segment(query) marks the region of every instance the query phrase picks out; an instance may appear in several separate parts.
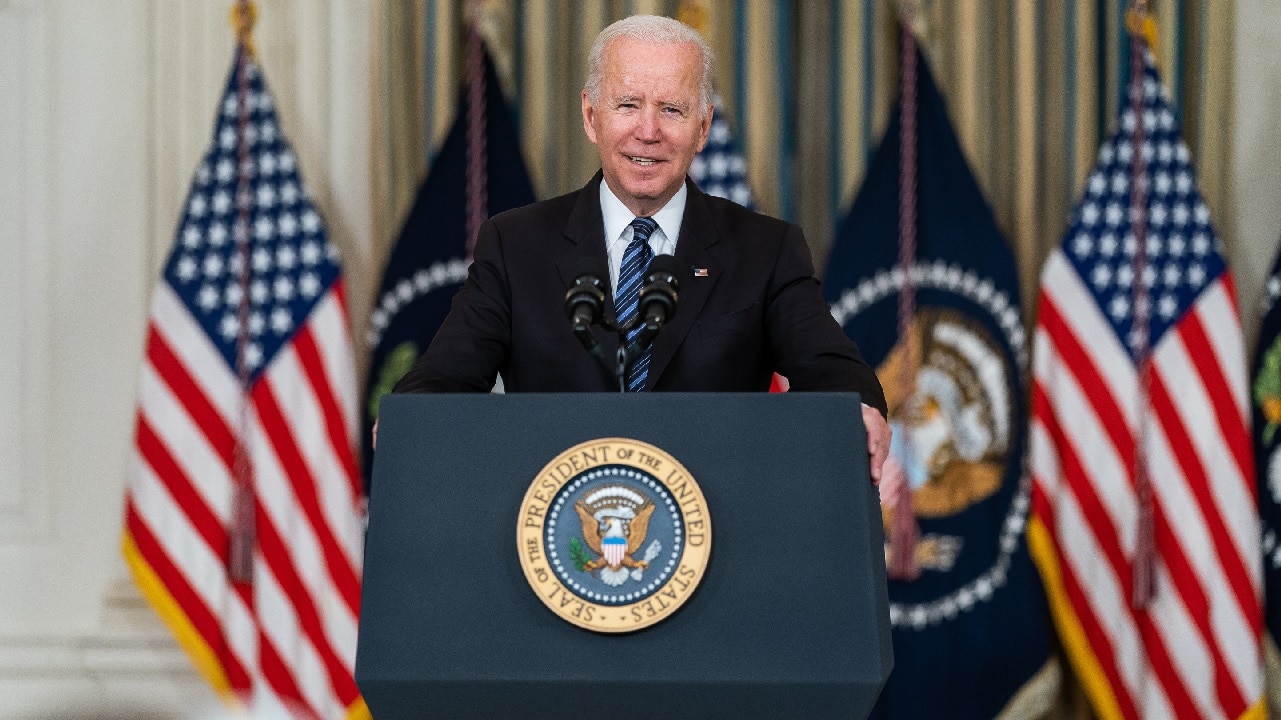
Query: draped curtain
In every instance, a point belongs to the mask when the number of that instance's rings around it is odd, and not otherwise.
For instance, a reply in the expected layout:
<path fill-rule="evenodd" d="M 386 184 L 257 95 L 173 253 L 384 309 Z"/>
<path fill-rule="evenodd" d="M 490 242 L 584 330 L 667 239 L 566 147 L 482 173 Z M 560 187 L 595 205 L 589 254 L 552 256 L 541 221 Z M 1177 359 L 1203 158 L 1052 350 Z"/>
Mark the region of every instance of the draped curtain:
<path fill-rule="evenodd" d="M 1031 313 L 1039 266 L 1065 230 L 1067 217 L 1101 140 L 1112 128 L 1128 71 L 1123 0 L 917 0 L 917 33 L 948 102 L 951 116 L 974 170 L 1019 261 L 1026 305 Z M 898 0 L 703 0 L 700 27 L 717 55 L 715 85 L 746 151 L 752 186 L 761 210 L 802 224 L 821 269 L 834 232 L 860 183 L 898 91 Z M 579 101 L 587 50 L 601 27 L 631 13 L 679 14 L 680 0 L 488 0 L 481 4 L 484 32 L 519 117 L 524 151 L 540 198 L 579 188 L 599 164 L 581 128 Z M 380 28 L 383 166 L 377 169 L 390 217 L 398 222 L 428 161 L 451 122 L 461 81 L 467 0 L 383 1 Z M 1159 31 L 1158 61 L 1175 104 L 1213 218 L 1232 256 L 1234 235 L 1230 203 L 1233 0 L 1152 0 Z"/>

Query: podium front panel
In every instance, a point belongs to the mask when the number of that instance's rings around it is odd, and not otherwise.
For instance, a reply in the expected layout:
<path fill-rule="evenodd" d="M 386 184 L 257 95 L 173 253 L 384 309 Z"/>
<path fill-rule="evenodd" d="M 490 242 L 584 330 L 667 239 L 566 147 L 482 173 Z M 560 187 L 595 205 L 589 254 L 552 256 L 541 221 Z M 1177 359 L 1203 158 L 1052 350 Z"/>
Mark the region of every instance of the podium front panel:
<path fill-rule="evenodd" d="M 571 717 L 581 713 L 605 713 L 612 718 L 866 718 L 892 666 L 881 519 L 876 492 L 868 480 L 866 444 L 857 394 L 645 394 L 393 395 L 383 398 L 370 504 L 356 678 L 375 718 Z M 701 583 L 682 607 L 660 624 L 626 634 L 600 634 L 566 623 L 543 604 L 524 577 L 515 542 L 520 505 L 528 488 L 548 462 L 573 445 L 611 436 L 657 445 L 684 465 L 702 489 L 713 528 L 710 560 Z"/>

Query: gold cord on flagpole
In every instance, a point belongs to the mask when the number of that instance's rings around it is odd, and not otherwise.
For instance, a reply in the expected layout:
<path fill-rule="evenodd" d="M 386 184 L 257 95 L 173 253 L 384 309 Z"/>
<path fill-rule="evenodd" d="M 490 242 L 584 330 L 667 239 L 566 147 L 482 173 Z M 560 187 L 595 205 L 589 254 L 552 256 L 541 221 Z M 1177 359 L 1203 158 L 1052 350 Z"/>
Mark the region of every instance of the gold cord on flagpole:
<path fill-rule="evenodd" d="M 232 27 L 236 34 L 238 43 L 242 45 L 249 57 L 256 57 L 256 50 L 253 38 L 253 30 L 258 16 L 257 5 L 253 0 L 237 0 L 230 10 L 230 20 Z"/>
<path fill-rule="evenodd" d="M 1148 98 L 1145 75 L 1145 53 L 1155 53 L 1155 22 L 1149 13 L 1146 0 L 1135 0 L 1127 11 L 1127 29 L 1131 39 L 1129 91 L 1128 96 L 1133 124 L 1127 141 L 1132 149 L 1130 163 L 1130 204 L 1131 232 L 1136 244 L 1132 265 L 1132 283 L 1130 305 L 1132 312 L 1131 346 L 1137 371 L 1137 396 L 1135 406 L 1139 409 L 1134 441 L 1136 449 L 1133 468 L 1136 505 L 1136 536 L 1132 564 L 1131 607 L 1138 612 L 1145 609 L 1157 594 L 1157 565 L 1160 553 L 1156 545 L 1154 479 L 1147 454 L 1150 420 L 1147 412 L 1151 402 L 1152 365 L 1151 350 L 1151 299 L 1148 286 L 1142 281 L 1148 271 L 1148 197 L 1149 169 L 1144 147 L 1149 145 L 1154 128 L 1148 126 L 1146 107 Z"/>
<path fill-rule="evenodd" d="M 916 380 L 920 365 L 921 344 L 917 340 L 917 322 L 916 289 L 912 272 L 917 262 L 918 176 L 918 44 L 914 31 L 917 7 L 914 0 L 905 0 L 899 4 L 901 41 L 900 54 L 899 212 L 898 265 L 903 278 L 898 297 L 898 337 L 906 352 L 895 379 L 902 400 L 898 410 L 906 410 L 916 392 Z M 911 486 L 903 486 L 893 507 L 888 533 L 889 557 L 887 561 L 887 573 L 891 579 L 906 582 L 918 579 L 922 571 L 917 556 L 920 530 L 915 513 Z M 912 433 L 905 432 L 901 440 L 906 453 L 911 453 Z"/>
<path fill-rule="evenodd" d="M 250 223 L 251 181 L 247 168 L 251 167 L 247 129 L 251 123 L 251 83 L 249 69 L 255 56 L 252 33 L 257 14 L 256 7 L 252 0 L 239 0 L 231 9 L 231 21 L 241 51 L 237 53 L 236 124 L 238 145 L 236 202 L 237 214 L 233 232 L 241 267 L 238 285 L 242 292 L 238 310 L 238 331 L 236 341 L 236 368 L 241 391 L 248 393 L 252 371 L 246 360 L 250 306 L 248 289 L 252 280 L 251 264 L 248 260 L 250 250 L 249 227 Z M 255 557 L 257 550 L 256 516 L 257 506 L 255 493 L 254 466 L 245 441 L 249 425 L 247 401 L 241 403 L 233 468 L 233 495 L 230 521 L 227 569 L 230 581 L 240 586 L 250 586 L 253 582 Z"/>
<path fill-rule="evenodd" d="M 484 13 L 484 0 L 471 0 L 467 6 L 466 79 L 466 218 L 465 225 L 467 256 L 469 261 L 473 254 L 480 227 L 489 216 L 488 200 L 487 95 L 485 64 L 485 46 L 483 33 Z"/>

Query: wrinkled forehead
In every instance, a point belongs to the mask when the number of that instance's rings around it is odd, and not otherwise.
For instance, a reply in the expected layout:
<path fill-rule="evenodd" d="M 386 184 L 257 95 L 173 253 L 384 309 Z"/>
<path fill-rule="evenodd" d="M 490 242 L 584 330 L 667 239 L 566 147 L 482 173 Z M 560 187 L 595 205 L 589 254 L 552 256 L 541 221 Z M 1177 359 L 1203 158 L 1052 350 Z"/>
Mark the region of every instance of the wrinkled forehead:
<path fill-rule="evenodd" d="M 611 39 L 603 48 L 601 59 L 602 70 L 607 74 L 612 70 L 622 72 L 641 70 L 647 68 L 662 68 L 668 71 L 681 74 L 692 73 L 696 82 L 701 81 L 702 55 L 697 45 L 687 41 L 665 42 L 622 36 Z"/>

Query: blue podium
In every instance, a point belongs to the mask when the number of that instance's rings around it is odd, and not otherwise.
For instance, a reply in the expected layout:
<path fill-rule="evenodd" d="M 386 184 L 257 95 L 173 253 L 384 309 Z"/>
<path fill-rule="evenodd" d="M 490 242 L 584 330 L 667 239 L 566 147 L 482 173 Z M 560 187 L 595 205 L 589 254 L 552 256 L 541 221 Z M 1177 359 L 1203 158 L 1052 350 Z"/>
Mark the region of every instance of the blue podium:
<path fill-rule="evenodd" d="M 650 394 L 394 395 L 384 397 L 370 502 L 356 679 L 375 718 L 567 718 L 592 716 L 625 719 L 866 718 L 893 667 L 880 512 L 875 488 L 871 487 L 859 399 L 855 394 Z M 585 629 L 559 618 L 528 582 L 516 541 L 523 501 L 540 472 L 568 448 L 602 438 L 626 438 L 663 449 L 698 481 L 712 530 L 712 543 L 701 582 L 669 617 L 635 632 L 606 633 Z"/>

